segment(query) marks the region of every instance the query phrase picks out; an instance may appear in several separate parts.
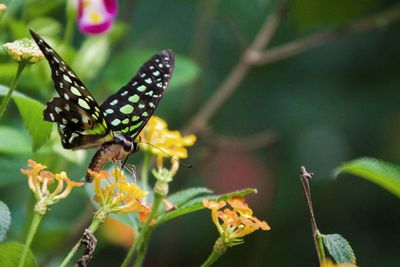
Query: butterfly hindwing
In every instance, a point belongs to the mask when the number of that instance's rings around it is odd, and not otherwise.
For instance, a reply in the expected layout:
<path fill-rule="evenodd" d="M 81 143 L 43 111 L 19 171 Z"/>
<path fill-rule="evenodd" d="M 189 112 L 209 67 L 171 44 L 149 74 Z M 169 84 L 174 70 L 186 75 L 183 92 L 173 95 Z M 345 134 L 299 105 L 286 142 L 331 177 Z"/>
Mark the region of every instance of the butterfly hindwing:
<path fill-rule="evenodd" d="M 99 106 L 84 85 L 77 76 L 58 54 L 38 35 L 30 29 L 31 34 L 46 58 L 50 66 L 52 74 L 52 78 L 59 97 L 56 97 L 49 101 L 44 112 L 44 119 L 53 122 L 57 123 L 63 146 L 66 148 L 79 148 L 90 147 L 98 145 L 105 141 L 112 139 L 112 134 L 102 113 Z"/>
<path fill-rule="evenodd" d="M 60 136 L 64 148 L 86 148 L 96 146 L 106 141 L 107 136 L 103 137 L 102 133 L 107 124 L 99 128 L 99 124 L 93 116 L 80 106 L 59 97 L 56 97 L 47 103 L 47 106 L 44 112 L 44 117 L 46 121 L 57 122 Z M 95 124 L 95 128 L 91 127 Z"/>
<path fill-rule="evenodd" d="M 173 71 L 175 61 L 173 52 L 168 49 L 162 51 L 151 58 L 141 67 L 136 75 L 124 86 L 120 90 L 110 97 L 100 106 L 111 130 L 117 133 L 121 133 L 128 137 L 133 141 L 140 132 L 154 112 L 167 87 Z"/>

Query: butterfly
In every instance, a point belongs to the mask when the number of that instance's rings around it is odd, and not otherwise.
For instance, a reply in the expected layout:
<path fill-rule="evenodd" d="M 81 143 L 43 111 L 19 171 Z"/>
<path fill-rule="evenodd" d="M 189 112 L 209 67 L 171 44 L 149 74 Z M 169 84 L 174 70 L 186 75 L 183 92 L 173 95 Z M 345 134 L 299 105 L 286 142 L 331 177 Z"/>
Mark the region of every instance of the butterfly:
<path fill-rule="evenodd" d="M 34 31 L 30 30 L 31 35 L 46 58 L 50 66 L 53 80 L 58 95 L 49 101 L 43 113 L 44 120 L 57 123 L 59 133 L 63 147 L 67 149 L 83 149 L 99 147 L 89 165 L 89 170 L 100 171 L 106 163 L 121 161 L 138 150 L 138 144 L 135 140 L 154 112 L 167 87 L 173 73 L 175 60 L 174 53 L 169 48 L 156 54 L 143 64 L 136 75 L 116 93 L 110 96 L 100 105 L 96 101 L 82 82 L 72 70 L 56 52 Z M 92 177 L 87 172 L 85 181 L 92 182 Z"/>

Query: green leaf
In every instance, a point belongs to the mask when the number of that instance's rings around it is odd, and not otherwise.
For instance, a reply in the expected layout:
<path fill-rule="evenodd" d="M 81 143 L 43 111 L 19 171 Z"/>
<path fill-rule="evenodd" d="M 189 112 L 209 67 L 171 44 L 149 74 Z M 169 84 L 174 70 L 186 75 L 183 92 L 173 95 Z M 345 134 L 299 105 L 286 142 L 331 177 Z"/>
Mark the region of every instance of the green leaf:
<path fill-rule="evenodd" d="M 174 89 L 175 88 L 182 88 L 186 85 L 190 84 L 192 82 L 196 79 L 200 72 L 200 70 L 197 64 L 192 60 L 186 57 L 180 55 L 176 55 L 176 61 L 174 71 L 169 87 L 170 88 Z"/>
<path fill-rule="evenodd" d="M 18 129 L 5 126 L 0 126 L 0 140 L 4 141 L 0 142 L 0 153 L 11 154 L 25 154 L 30 153 L 30 148 L 31 144 L 29 141 L 29 137 L 25 135 Z"/>
<path fill-rule="evenodd" d="M 65 5 L 65 1 L 61 0 L 54 0 L 50 1 L 46 0 L 37 0 L 33 1 L 25 1 L 27 5 L 23 8 L 26 13 L 26 17 L 32 18 L 43 17 L 50 14 L 54 14 L 60 6 Z"/>
<path fill-rule="evenodd" d="M 347 173 L 359 176 L 368 180 L 380 186 L 399 197 L 400 197 L 400 166 L 396 165 L 376 159 L 372 158 L 360 158 L 343 164 L 335 170 L 335 176 L 343 173 Z"/>
<path fill-rule="evenodd" d="M 256 193 L 257 191 L 256 189 L 248 188 L 250 189 L 246 189 L 225 194 L 221 195 L 200 197 L 195 199 L 193 199 L 186 204 L 181 206 L 177 206 L 175 210 L 168 212 L 158 217 L 157 222 L 156 220 L 156 225 L 159 225 L 168 221 L 174 218 L 190 213 L 200 210 L 205 209 L 205 208 L 202 203 L 203 198 L 204 199 L 215 200 L 226 200 L 232 197 L 238 196 L 243 197 L 249 194 Z"/>
<path fill-rule="evenodd" d="M 32 150 L 35 151 L 41 147 L 47 140 L 50 135 L 52 128 L 52 124 L 43 120 L 43 111 L 45 108 L 45 106 L 36 100 L 29 97 L 21 93 L 14 91 L 12 97 L 17 106 L 22 117 L 25 125 L 32 138 Z M 0 85 L 0 95 L 4 95 L 8 92 L 8 88 Z"/>
<path fill-rule="evenodd" d="M 207 194 L 211 194 L 213 192 L 209 189 L 204 187 L 200 187 L 196 188 L 191 188 L 184 190 L 176 192 L 177 193 L 172 194 L 168 197 L 168 201 L 172 203 L 177 206 L 180 206 L 186 203 L 190 200 L 198 196 L 199 195 Z"/>
<path fill-rule="evenodd" d="M 330 254 L 336 262 L 337 263 L 342 264 L 340 263 L 345 263 L 356 264 L 356 258 L 354 253 L 350 245 L 347 240 L 340 235 L 338 234 L 331 234 L 327 235 L 321 235 L 324 244 Z"/>
<path fill-rule="evenodd" d="M 1 63 L 0 65 L 0 69 L 1 77 L 2 81 L 8 81 L 12 79 L 15 75 L 17 68 L 17 64 L 14 63 L 16 62 L 11 62 L 9 63 Z"/>
<path fill-rule="evenodd" d="M 23 244 L 17 243 L 12 243 L 8 243 L 0 244 L 0 266 L 18 266 L 19 260 L 21 256 L 23 249 Z M 36 261 L 31 251 L 29 251 L 26 258 L 25 262 L 24 267 L 35 267 L 36 265 Z"/>
<path fill-rule="evenodd" d="M 110 47 L 110 43 L 106 34 L 101 36 L 92 36 L 87 38 L 84 42 L 79 50 L 75 56 L 74 60 L 71 65 L 72 69 L 74 69 L 76 73 L 79 73 L 80 78 L 84 80 L 89 80 L 95 77 L 106 62 L 109 56 Z"/>
<path fill-rule="evenodd" d="M 56 20 L 52 18 L 48 17 L 39 17 L 29 22 L 29 28 L 33 29 L 38 32 L 40 32 L 41 35 L 46 36 L 56 37 L 60 34 L 62 27 L 60 23 Z"/>
<path fill-rule="evenodd" d="M 11 216 L 10 211 L 8 207 L 4 202 L 0 201 L 0 243 L 4 242 L 5 238 L 6 238 L 6 234 L 10 226 L 11 222 Z"/>

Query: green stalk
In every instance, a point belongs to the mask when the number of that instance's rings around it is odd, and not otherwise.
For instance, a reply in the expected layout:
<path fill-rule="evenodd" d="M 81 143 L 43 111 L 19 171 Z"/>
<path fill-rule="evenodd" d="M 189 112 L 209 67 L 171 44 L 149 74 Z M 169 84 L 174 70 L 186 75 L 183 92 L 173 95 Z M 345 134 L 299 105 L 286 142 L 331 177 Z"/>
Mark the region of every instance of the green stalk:
<path fill-rule="evenodd" d="M 202 267 L 208 267 L 215 263 L 222 255 L 224 255 L 227 249 L 227 248 L 224 241 L 222 237 L 218 238 L 214 245 L 213 251 L 212 252 L 207 259 L 201 266 Z"/>
<path fill-rule="evenodd" d="M 79 248 L 81 243 L 81 240 L 79 240 L 70 251 L 64 259 L 60 266 L 61 267 L 65 267 L 70 261 L 74 255 L 75 255 Z M 103 222 L 103 220 L 97 216 L 95 216 L 99 214 L 98 211 L 94 216 L 93 220 L 91 224 L 88 229 L 91 234 L 95 234 L 94 233 Z"/>
<path fill-rule="evenodd" d="M 26 65 L 26 63 L 24 62 L 19 62 L 16 74 L 14 78 L 13 79 L 8 92 L 4 99 L 3 100 L 0 106 L 0 119 L 1 119 L 5 111 L 9 101 L 11 99 L 12 93 L 16 87 L 18 81 L 23 70 Z"/>
<path fill-rule="evenodd" d="M 154 227 L 151 227 L 147 232 L 143 240 L 143 244 L 137 253 L 138 254 L 136 259 L 134 267 L 138 267 L 142 266 L 146 255 L 149 241 L 149 237 L 151 236 L 152 232 L 154 229 Z"/>
<path fill-rule="evenodd" d="M 27 239 L 25 243 L 23 251 L 19 262 L 18 267 L 23 267 L 25 263 L 26 258 L 28 253 L 34 236 L 43 217 L 43 215 L 37 212 L 35 212 L 31 224 L 30 229 L 28 233 Z"/>
<path fill-rule="evenodd" d="M 321 258 L 321 262 L 324 262 L 326 259 L 324 247 L 323 242 L 323 234 L 322 236 L 319 232 L 319 230 L 316 235 L 317 245 L 318 243 L 317 249 L 319 250 L 319 254 Z"/>
<path fill-rule="evenodd" d="M 148 177 L 150 166 L 150 165 L 152 158 L 152 154 L 151 154 L 147 152 L 145 153 L 144 154 L 144 158 L 141 170 L 141 177 L 140 175 L 141 181 L 141 185 L 142 189 L 144 192 L 148 192 L 149 185 L 148 182 Z M 143 202 L 146 202 L 147 198 L 146 195 L 143 199 Z"/>
<path fill-rule="evenodd" d="M 120 267 L 127 267 L 130 262 L 135 254 L 138 253 L 139 262 L 136 263 L 135 266 L 138 267 L 142 265 L 147 248 L 147 245 L 149 241 L 153 227 L 149 227 L 151 222 L 157 213 L 159 207 L 163 199 L 162 195 L 154 194 L 154 200 L 152 210 L 149 216 L 140 231 L 134 243 L 129 250 L 129 251 Z"/>
<path fill-rule="evenodd" d="M 64 34 L 64 38 L 63 41 L 64 45 L 71 44 L 74 33 L 75 22 L 76 16 L 76 11 L 74 5 L 71 3 L 74 1 L 67 1 L 66 8 L 66 14 L 67 20 Z"/>

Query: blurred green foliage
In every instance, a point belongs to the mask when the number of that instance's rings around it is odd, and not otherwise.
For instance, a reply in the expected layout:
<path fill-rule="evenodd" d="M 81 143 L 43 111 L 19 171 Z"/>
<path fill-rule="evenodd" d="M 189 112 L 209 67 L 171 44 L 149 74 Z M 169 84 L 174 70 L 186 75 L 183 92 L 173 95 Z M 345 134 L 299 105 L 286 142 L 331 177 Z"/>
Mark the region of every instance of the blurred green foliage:
<path fill-rule="evenodd" d="M 373 184 L 350 176 L 331 179 L 333 170 L 343 162 L 362 156 L 369 156 L 400 163 L 400 80 L 399 71 L 400 23 L 395 22 L 384 27 L 361 32 L 348 32 L 323 45 L 275 63 L 253 69 L 235 92 L 211 120 L 207 127 L 222 136 L 245 137 L 269 129 L 279 137 L 272 145 L 245 152 L 210 142 L 212 135 L 201 138 L 199 144 L 191 150 L 189 161 L 196 167 L 183 171 L 173 186 L 175 191 L 188 186 L 205 186 L 220 194 L 230 188 L 256 187 L 259 193 L 251 200 L 258 218 L 266 219 L 273 229 L 268 232 L 256 233 L 247 239 L 244 245 L 233 248 L 218 262 L 217 266 L 316 266 L 316 259 L 304 198 L 298 178 L 299 166 L 304 165 L 317 175 L 311 182 L 315 212 L 321 232 L 339 232 L 352 244 L 359 266 L 399 266 L 398 249 L 400 240 L 399 207 L 398 198 Z M 176 68 L 171 84 L 156 113 L 168 121 L 172 129 L 183 127 L 213 94 L 257 33 L 265 19 L 274 9 L 276 2 L 264 0 L 252 1 L 227 0 L 189 1 L 120 1 L 118 21 L 111 32 L 99 37 L 86 36 L 76 31 L 70 43 L 64 40 L 66 22 L 65 1 L 30 0 L 26 1 L 4 1 L 10 6 L 0 19 L 0 43 L 30 36 L 27 29 L 32 28 L 48 40 L 84 81 L 99 103 L 126 83 L 150 53 L 169 47 L 177 53 Z M 17 101 L 10 104 L 0 126 L 0 199 L 11 209 L 12 223 L 7 240 L 23 241 L 30 216 L 30 198 L 25 179 L 19 171 L 30 157 L 49 166 L 55 171 L 66 170 L 71 177 L 78 181 L 85 173 L 90 152 L 67 151 L 62 149 L 55 128 L 49 140 L 32 139 L 24 124 L 29 121 L 28 110 L 21 118 L 18 108 L 25 106 Z M 271 43 L 272 47 L 355 20 L 371 16 L 396 4 L 394 0 L 339 1 L 297 0 L 290 3 L 287 16 L 278 29 Z M 207 256 L 217 235 L 207 212 L 200 212 L 177 220 L 172 224 L 164 224 L 154 233 L 145 266 L 198 266 Z M 86 194 L 81 190 L 53 209 L 41 226 L 32 250 L 45 266 L 52 266 L 71 246 L 61 241 L 69 237 L 71 226 L 92 212 Z M 27 67 L 16 89 L 43 106 L 55 93 L 46 61 Z M 92 266 L 114 266 L 122 261 L 127 250 L 99 240 Z M 0 50 L 0 85 L 8 87 L 18 67 Z M 210 26 L 198 25 L 200 16 L 206 13 L 212 14 L 207 22 Z M 129 160 L 136 165 L 142 159 L 139 152 Z M 44 146 L 32 153 L 32 140 L 36 140 L 35 147 Z M 211 166 L 213 162 L 220 162 L 216 169 Z"/>

